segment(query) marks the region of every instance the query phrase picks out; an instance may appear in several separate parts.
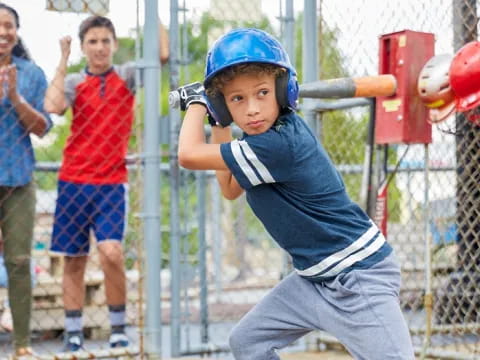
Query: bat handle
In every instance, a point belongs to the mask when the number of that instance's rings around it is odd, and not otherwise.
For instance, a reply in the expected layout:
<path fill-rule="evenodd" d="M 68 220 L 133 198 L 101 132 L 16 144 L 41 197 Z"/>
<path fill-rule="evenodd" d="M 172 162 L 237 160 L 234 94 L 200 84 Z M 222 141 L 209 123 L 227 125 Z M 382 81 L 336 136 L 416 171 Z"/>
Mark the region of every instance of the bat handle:
<path fill-rule="evenodd" d="M 178 90 L 173 90 L 175 91 L 171 91 L 169 94 L 168 100 L 170 108 L 174 109 L 180 107 L 180 100 L 181 102 L 180 94 Z"/>

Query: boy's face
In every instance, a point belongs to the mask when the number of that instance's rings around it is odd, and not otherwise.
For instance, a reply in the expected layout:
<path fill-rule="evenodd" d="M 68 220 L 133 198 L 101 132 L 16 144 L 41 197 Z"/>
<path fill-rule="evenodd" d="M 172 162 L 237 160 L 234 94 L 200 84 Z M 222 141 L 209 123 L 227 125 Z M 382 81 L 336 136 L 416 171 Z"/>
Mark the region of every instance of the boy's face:
<path fill-rule="evenodd" d="M 93 27 L 85 33 L 81 48 L 86 58 L 89 71 L 95 74 L 100 74 L 108 70 L 112 65 L 113 55 L 117 48 L 117 42 L 114 38 L 112 33 L 108 28 L 102 27 Z"/>
<path fill-rule="evenodd" d="M 240 74 L 235 77 L 224 85 L 223 92 L 226 104 L 231 114 L 236 125 L 240 127 L 246 134 L 251 135 L 260 134 L 268 130 L 272 126 L 279 116 L 279 108 L 275 94 L 275 76 L 272 74 Z"/>

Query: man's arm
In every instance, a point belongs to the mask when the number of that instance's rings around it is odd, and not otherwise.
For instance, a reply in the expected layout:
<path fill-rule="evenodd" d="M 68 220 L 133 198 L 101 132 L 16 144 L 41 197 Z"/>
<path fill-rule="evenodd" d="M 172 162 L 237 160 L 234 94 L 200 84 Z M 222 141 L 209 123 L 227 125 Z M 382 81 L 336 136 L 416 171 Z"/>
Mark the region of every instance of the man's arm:
<path fill-rule="evenodd" d="M 61 58 L 52 81 L 47 89 L 44 104 L 45 111 L 61 115 L 64 113 L 68 106 L 65 94 L 65 78 L 67 71 L 68 60 L 70 53 L 71 37 L 67 36 L 60 39 L 61 54 Z"/>
<path fill-rule="evenodd" d="M 159 53 L 160 51 L 159 58 L 162 65 L 163 65 L 167 63 L 169 58 L 169 40 L 167 31 L 161 23 L 159 23 Z"/>

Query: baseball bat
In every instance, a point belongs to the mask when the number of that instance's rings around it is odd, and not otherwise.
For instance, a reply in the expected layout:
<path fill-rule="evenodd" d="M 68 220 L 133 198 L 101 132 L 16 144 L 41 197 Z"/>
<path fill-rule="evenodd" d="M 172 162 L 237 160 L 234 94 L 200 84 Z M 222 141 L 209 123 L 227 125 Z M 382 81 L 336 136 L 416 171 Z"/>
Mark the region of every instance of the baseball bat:
<path fill-rule="evenodd" d="M 388 74 L 382 75 L 351 78 L 342 78 L 323 80 L 302 84 L 299 87 L 299 93 L 300 97 L 313 98 L 342 98 L 365 97 L 390 96 L 395 94 L 397 86 L 396 78 L 393 75 Z"/>
<path fill-rule="evenodd" d="M 169 92 L 168 103 L 169 101 L 169 106 L 172 108 L 176 108 L 180 107 L 180 94 L 178 90 L 174 90 Z"/>
<path fill-rule="evenodd" d="M 390 96 L 395 94 L 397 86 L 396 78 L 392 75 L 383 75 L 349 78 L 340 78 L 325 80 L 321 80 L 299 85 L 299 96 L 307 98 L 342 98 L 365 97 Z M 178 90 L 174 90 L 169 93 L 169 104 L 171 108 L 177 108 L 180 104 L 180 94 Z"/>

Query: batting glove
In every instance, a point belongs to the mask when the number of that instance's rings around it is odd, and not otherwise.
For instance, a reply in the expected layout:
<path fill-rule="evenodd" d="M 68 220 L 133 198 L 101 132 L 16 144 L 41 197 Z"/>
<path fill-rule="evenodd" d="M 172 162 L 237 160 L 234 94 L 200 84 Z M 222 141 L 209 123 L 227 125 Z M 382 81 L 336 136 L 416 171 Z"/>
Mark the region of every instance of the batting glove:
<path fill-rule="evenodd" d="M 203 85 L 199 82 L 194 82 L 181 87 L 177 90 L 180 96 L 180 108 L 182 111 L 186 111 L 190 105 L 196 103 L 201 104 L 207 108 L 207 105 L 204 93 L 204 89 Z"/>

